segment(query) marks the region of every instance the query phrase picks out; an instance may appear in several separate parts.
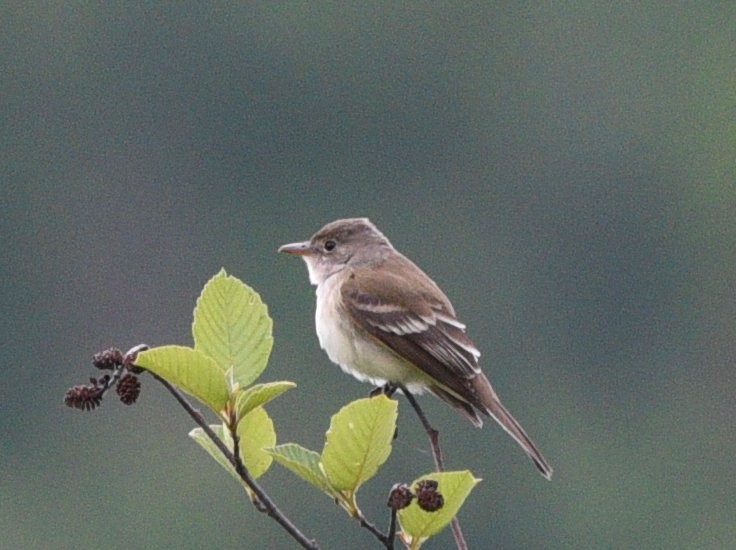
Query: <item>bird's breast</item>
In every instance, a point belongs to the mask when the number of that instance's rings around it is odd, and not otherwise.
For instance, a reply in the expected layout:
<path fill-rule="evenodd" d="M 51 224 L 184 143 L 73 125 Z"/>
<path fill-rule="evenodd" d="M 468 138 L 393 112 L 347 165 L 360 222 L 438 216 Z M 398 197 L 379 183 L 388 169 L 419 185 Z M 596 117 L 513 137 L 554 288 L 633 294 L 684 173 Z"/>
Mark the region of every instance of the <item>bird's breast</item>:
<path fill-rule="evenodd" d="M 378 343 L 374 338 L 357 327 L 352 320 L 342 301 L 338 277 L 330 277 L 317 287 L 317 301 L 315 317 L 316 330 L 321 348 L 324 349 L 331 361 L 337 364 L 347 373 L 362 381 L 366 381 L 376 385 L 382 385 L 387 382 L 402 383 L 417 393 L 421 393 L 426 387 L 426 378 L 420 370 L 401 359 L 387 347 Z"/>
<path fill-rule="evenodd" d="M 325 350 L 330 360 L 342 366 L 354 364 L 356 360 L 356 350 L 349 319 L 341 301 L 340 292 L 335 283 L 336 276 L 323 282 L 317 289 L 317 302 L 315 316 L 315 326 L 321 348 Z"/>

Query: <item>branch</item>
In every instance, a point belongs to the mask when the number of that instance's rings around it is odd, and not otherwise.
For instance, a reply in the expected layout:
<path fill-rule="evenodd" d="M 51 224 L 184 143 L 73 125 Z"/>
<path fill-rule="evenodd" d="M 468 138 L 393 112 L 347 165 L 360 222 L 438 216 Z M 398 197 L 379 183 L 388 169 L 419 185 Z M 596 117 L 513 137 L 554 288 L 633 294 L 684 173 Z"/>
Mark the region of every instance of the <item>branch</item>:
<path fill-rule="evenodd" d="M 361 527 L 365 528 L 369 531 L 384 545 L 387 550 L 393 550 L 394 546 L 393 536 L 390 532 L 388 536 L 383 534 L 375 525 L 370 522 L 361 514 L 356 517 Z M 394 516 L 395 518 L 395 512 L 392 512 Z"/>
<path fill-rule="evenodd" d="M 388 533 L 386 538 L 390 545 L 390 547 L 387 543 L 387 550 L 393 550 L 394 546 L 394 541 L 396 533 L 397 521 L 397 510 L 391 509 L 389 528 Z"/>
<path fill-rule="evenodd" d="M 252 478 L 239 457 L 237 435 L 234 436 L 234 452 L 230 451 L 217 435 L 213 431 L 200 412 L 192 407 L 180 391 L 163 378 L 151 372 L 152 376 L 165 386 L 189 415 L 204 431 L 221 452 L 233 466 L 243 481 L 253 492 L 259 500 L 259 504 L 255 504 L 257 510 L 264 512 L 276 521 L 304 548 L 310 550 L 318 550 L 319 546 L 315 541 L 307 538 L 280 510 L 258 483 Z"/>
<path fill-rule="evenodd" d="M 425 430 L 429 438 L 436 469 L 440 472 L 444 471 L 444 466 L 441 448 L 439 442 L 439 433 L 436 429 L 432 427 L 423 411 L 414 397 L 404 385 L 397 385 L 402 391 L 417 415 Z M 458 517 L 453 517 L 451 524 L 454 539 L 458 550 L 467 550 L 468 547 L 463 534 Z"/>

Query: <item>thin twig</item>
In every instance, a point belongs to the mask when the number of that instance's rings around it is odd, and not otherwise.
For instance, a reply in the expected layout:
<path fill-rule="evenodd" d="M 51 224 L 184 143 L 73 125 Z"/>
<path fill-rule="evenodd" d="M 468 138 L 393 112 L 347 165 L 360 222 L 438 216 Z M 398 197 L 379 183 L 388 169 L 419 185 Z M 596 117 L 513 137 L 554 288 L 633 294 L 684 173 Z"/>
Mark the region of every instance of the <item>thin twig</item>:
<path fill-rule="evenodd" d="M 231 430 L 230 434 L 233 441 L 233 445 L 232 458 L 227 456 L 240 478 L 244 481 L 246 477 L 250 477 L 250 475 L 244 464 L 240 455 L 240 438 L 235 430 Z M 268 509 L 255 494 L 249 494 L 252 502 L 258 511 L 268 514 Z"/>
<path fill-rule="evenodd" d="M 357 518 L 361 527 L 365 528 L 369 531 L 389 550 L 393 550 L 393 537 L 389 538 L 380 531 L 375 525 L 370 522 L 360 513 Z"/>
<path fill-rule="evenodd" d="M 386 537 L 387 539 L 387 546 L 386 544 L 388 550 L 393 550 L 397 524 L 397 510 L 392 508 L 390 518 L 389 529 Z"/>
<path fill-rule="evenodd" d="M 439 431 L 432 427 L 423 411 L 415 398 L 404 386 L 400 386 L 400 388 L 404 394 L 417 415 L 425 430 L 429 438 L 436 468 L 440 472 L 444 471 L 444 465 L 441 448 L 439 442 Z"/>
<path fill-rule="evenodd" d="M 165 386 L 190 416 L 204 431 L 220 451 L 234 467 L 243 481 L 253 492 L 262 506 L 255 506 L 258 510 L 263 511 L 276 521 L 304 548 L 310 550 L 318 550 L 319 546 L 315 541 L 309 539 L 285 516 L 262 488 L 250 475 L 240 460 L 236 460 L 235 456 L 209 426 L 200 412 L 193 407 L 177 389 L 163 378 L 151 372 L 154 377 Z"/>
<path fill-rule="evenodd" d="M 444 466 L 441 448 L 439 441 L 439 433 L 436 429 L 432 427 L 423 411 L 414 397 L 403 384 L 398 386 L 401 389 L 420 420 L 429 438 L 435 465 L 438 472 L 444 471 Z M 456 515 L 451 522 L 451 526 L 456 546 L 458 550 L 467 550 L 468 548 L 460 524 L 459 520 Z"/>
<path fill-rule="evenodd" d="M 463 534 L 459 520 L 456 515 L 451 522 L 451 527 L 456 544 L 458 550 L 469 550 Z"/>

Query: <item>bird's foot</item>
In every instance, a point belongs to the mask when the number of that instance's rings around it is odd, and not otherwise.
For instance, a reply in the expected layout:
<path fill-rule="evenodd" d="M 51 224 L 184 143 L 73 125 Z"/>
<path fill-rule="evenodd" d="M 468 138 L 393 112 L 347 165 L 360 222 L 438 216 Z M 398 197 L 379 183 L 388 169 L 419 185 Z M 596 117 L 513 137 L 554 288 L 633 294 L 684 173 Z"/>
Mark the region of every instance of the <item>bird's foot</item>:
<path fill-rule="evenodd" d="M 389 383 L 387 383 L 381 386 L 378 386 L 372 389 L 368 397 L 375 397 L 379 395 L 385 395 L 390 398 L 394 395 L 398 388 L 398 387 Z"/>

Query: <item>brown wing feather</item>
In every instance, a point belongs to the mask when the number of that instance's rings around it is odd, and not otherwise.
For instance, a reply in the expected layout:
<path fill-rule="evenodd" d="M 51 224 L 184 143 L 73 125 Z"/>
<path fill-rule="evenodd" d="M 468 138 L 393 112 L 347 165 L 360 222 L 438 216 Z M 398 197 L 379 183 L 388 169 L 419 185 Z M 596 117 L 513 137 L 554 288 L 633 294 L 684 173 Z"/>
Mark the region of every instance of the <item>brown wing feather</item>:
<path fill-rule="evenodd" d="M 480 353 L 464 332 L 464 326 L 456 320 L 452 305 L 431 280 L 410 261 L 401 257 L 403 273 L 407 269 L 414 271 L 412 279 L 415 283 L 407 293 L 405 279 L 399 279 L 391 269 L 379 279 L 368 276 L 364 271 L 358 270 L 347 279 L 342 288 L 343 304 L 355 322 L 370 334 L 438 382 L 438 386 L 444 387 L 474 406 L 484 410 L 484 406 L 478 399 L 471 382 L 480 372 L 478 361 Z"/>

